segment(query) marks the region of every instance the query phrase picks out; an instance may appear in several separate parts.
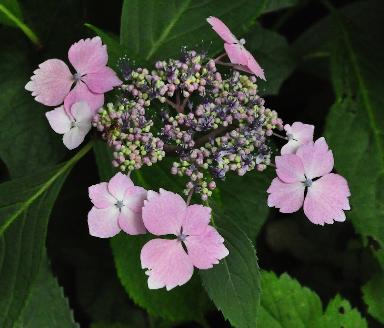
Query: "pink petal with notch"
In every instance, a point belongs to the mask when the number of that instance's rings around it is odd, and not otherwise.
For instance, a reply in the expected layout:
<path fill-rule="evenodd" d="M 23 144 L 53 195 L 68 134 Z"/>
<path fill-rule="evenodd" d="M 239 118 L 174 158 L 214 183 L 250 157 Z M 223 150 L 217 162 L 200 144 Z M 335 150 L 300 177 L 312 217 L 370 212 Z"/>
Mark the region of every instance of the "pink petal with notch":
<path fill-rule="evenodd" d="M 189 205 L 187 209 L 184 222 L 182 228 L 183 226 L 183 234 L 190 235 L 199 235 L 203 233 L 208 226 L 211 216 L 211 208 L 205 206 L 199 205 Z"/>
<path fill-rule="evenodd" d="M 98 71 L 94 73 L 89 73 L 82 77 L 82 81 L 86 83 L 91 92 L 99 94 L 100 93 L 104 93 L 112 90 L 113 88 L 122 84 L 122 81 L 118 78 L 116 74 L 111 68 L 107 67 L 103 67 Z"/>
<path fill-rule="evenodd" d="M 274 178 L 271 185 L 267 191 L 270 195 L 268 197 L 268 206 L 278 208 L 281 213 L 292 213 L 298 211 L 302 207 L 304 199 L 304 194 L 305 188 L 302 182 L 289 183 L 285 183 L 278 178 Z"/>
<path fill-rule="evenodd" d="M 340 175 L 331 173 L 324 176 L 313 182 L 311 186 L 308 189 L 304 204 L 304 213 L 312 223 L 322 225 L 325 223 L 331 224 L 335 221 L 345 221 L 346 217 L 345 216 L 344 210 L 349 210 L 350 208 L 348 197 L 350 196 L 350 193 L 347 181 Z"/>
<path fill-rule="evenodd" d="M 68 56 L 69 60 L 76 70 L 79 75 L 94 73 L 98 71 L 103 67 L 107 65 L 108 60 L 108 56 L 106 46 L 102 44 L 101 38 L 97 36 L 91 39 L 83 39 L 73 44 L 70 48 L 68 52 Z"/>
<path fill-rule="evenodd" d="M 300 158 L 294 154 L 289 154 L 281 156 L 276 156 L 275 158 L 276 168 L 276 172 L 278 176 L 282 181 L 286 183 L 301 182 L 305 181 L 304 168 L 302 162 Z"/>
<path fill-rule="evenodd" d="M 322 176 L 331 172 L 333 168 L 334 164 L 334 160 L 332 152 L 329 148 L 324 138 L 323 137 L 316 140 L 315 143 L 308 143 L 302 146 L 297 150 L 296 155 L 300 157 L 304 166 L 305 174 L 307 178 L 311 179 Z"/>
<path fill-rule="evenodd" d="M 151 289 L 158 289 L 164 287 L 168 290 L 170 290 L 177 286 L 181 286 L 190 280 L 193 274 L 193 265 L 189 257 L 182 247 L 181 242 L 176 240 L 154 239 L 146 243 L 142 248 L 140 257 L 142 268 L 149 269 L 145 272 L 148 276 L 148 287 Z"/>
<path fill-rule="evenodd" d="M 214 264 L 218 264 L 220 260 L 227 256 L 229 253 L 228 249 L 224 245 L 224 240 L 220 234 L 211 226 L 207 226 L 204 233 L 200 235 L 192 236 L 188 236 L 185 241 L 185 244 L 187 248 L 189 258 L 190 258 L 194 266 L 200 269 L 207 269 L 212 268 Z"/>
<path fill-rule="evenodd" d="M 172 234 L 177 235 L 179 234 L 186 215 L 187 207 L 185 202 L 180 195 L 170 192 L 161 189 L 159 195 L 152 195 L 153 192 L 148 192 L 148 200 L 145 201 L 142 213 L 143 215 L 143 222 L 148 231 L 155 235 L 163 235 Z"/>
<path fill-rule="evenodd" d="M 111 179 L 108 184 L 108 189 L 112 196 L 113 195 L 118 201 L 123 201 L 127 189 L 133 187 L 134 185 L 131 179 L 126 175 L 120 172 L 116 173 Z"/>
<path fill-rule="evenodd" d="M 114 236 L 120 232 L 120 227 L 118 223 L 119 210 L 115 206 L 103 209 L 99 209 L 94 206 L 88 214 L 88 221 L 89 231 L 90 235 L 101 238 L 109 238 Z"/>
<path fill-rule="evenodd" d="M 116 201 L 116 199 L 110 194 L 108 190 L 108 186 L 107 182 L 103 182 L 98 184 L 90 186 L 88 189 L 89 197 L 94 206 L 100 209 L 103 208 L 107 208 L 115 205 Z"/>
<path fill-rule="evenodd" d="M 39 65 L 39 68 L 34 71 L 34 75 L 32 76 L 30 81 L 26 84 L 25 89 L 32 92 L 32 96 L 34 96 L 35 100 L 47 106 L 56 106 L 62 104 L 65 98 L 68 94 L 74 81 L 73 76 L 68 67 L 64 62 L 58 59 L 49 59 Z"/>

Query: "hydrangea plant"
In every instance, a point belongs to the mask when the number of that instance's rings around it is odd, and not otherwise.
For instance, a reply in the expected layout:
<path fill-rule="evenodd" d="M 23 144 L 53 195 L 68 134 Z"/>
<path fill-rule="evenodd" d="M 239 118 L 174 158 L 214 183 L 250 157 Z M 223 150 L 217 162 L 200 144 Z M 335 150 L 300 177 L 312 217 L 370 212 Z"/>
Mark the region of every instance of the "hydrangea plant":
<path fill-rule="evenodd" d="M 99 37 L 79 41 L 71 46 L 68 53 L 69 60 L 75 69 L 74 74 L 60 59 L 50 59 L 41 64 L 25 87 L 41 104 L 58 107 L 46 113 L 49 124 L 56 133 L 63 134 L 63 143 L 69 149 L 74 149 L 82 143 L 92 126 L 113 151 L 112 165 L 120 171 L 111 180 L 89 187 L 89 196 L 94 206 L 88 214 L 89 233 L 94 237 L 109 238 L 121 232 L 131 235 L 148 234 L 173 237 L 151 239 L 145 244 L 140 253 L 141 265 L 148 277 L 148 289 L 165 288 L 169 290 L 186 283 L 191 279 L 194 268 L 208 270 L 229 254 L 225 241 L 215 227 L 208 201 L 214 193 L 218 179 L 224 182 L 229 173 L 243 176 L 255 170 L 261 173 L 269 166 L 275 168 L 277 176 L 268 189 L 268 206 L 278 208 L 281 213 L 293 213 L 303 206 L 305 214 L 312 223 L 321 225 L 346 220 L 344 211 L 350 209 L 348 198 L 350 193 L 347 181 L 341 176 L 331 172 L 334 165 L 333 155 L 324 138 L 313 141 L 314 126 L 298 122 L 284 125 L 277 112 L 269 108 L 259 93 L 257 78 L 265 79 L 264 71 L 244 45 L 246 41 L 237 39 L 220 19 L 211 16 L 206 20 L 224 41 L 225 53 L 212 59 L 205 51 L 182 48 L 178 58 L 159 59 L 153 67 L 136 67 L 134 62 L 126 56 L 119 58 L 117 74 L 107 66 L 108 58 L 107 49 Z M 177 179 L 186 178 L 184 189 L 178 194 L 161 189 L 157 192 L 135 185 L 130 178 L 132 171 L 155 165 L 167 157 L 173 160 L 168 173 Z M 279 153 L 275 149 L 273 136 L 287 140 Z M 104 94 L 115 89 L 111 102 L 104 104 Z M 191 204 L 193 198 L 202 204 Z M 226 56 L 230 62 L 222 61 Z"/>

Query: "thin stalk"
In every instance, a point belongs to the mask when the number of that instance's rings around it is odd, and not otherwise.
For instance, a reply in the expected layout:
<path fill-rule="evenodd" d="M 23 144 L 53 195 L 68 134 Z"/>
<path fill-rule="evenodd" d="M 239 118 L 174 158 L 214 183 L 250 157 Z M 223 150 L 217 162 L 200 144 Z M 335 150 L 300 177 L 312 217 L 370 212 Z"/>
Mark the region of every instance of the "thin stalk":
<path fill-rule="evenodd" d="M 288 141 L 289 139 L 286 137 L 280 135 L 274 132 L 273 131 L 273 135 L 281 139 Z"/>
<path fill-rule="evenodd" d="M 217 62 L 222 58 L 226 56 L 227 55 L 225 52 L 223 53 L 214 59 L 215 62 Z"/>
<path fill-rule="evenodd" d="M 191 189 L 188 195 L 186 203 L 188 207 L 188 204 L 189 206 L 193 193 L 193 189 Z"/>

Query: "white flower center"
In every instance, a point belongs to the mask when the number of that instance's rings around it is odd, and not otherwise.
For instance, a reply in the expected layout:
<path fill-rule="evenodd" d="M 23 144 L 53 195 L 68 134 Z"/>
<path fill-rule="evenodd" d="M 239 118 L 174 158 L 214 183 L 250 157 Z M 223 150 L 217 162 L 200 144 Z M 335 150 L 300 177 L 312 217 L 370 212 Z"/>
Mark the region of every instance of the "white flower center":
<path fill-rule="evenodd" d="M 312 179 L 305 178 L 307 179 L 303 182 L 304 186 L 309 188 L 309 186 L 310 188 L 313 182 Z"/>
<path fill-rule="evenodd" d="M 184 242 L 188 236 L 189 235 L 183 235 L 185 234 L 181 233 L 177 236 L 177 240 L 181 242 Z"/>
<path fill-rule="evenodd" d="M 73 76 L 74 81 L 76 81 L 76 82 L 81 80 L 81 76 L 82 78 L 81 74 L 77 73 L 73 74 Z"/>
<path fill-rule="evenodd" d="M 123 202 L 123 201 L 118 200 L 115 204 L 115 207 L 121 211 L 121 208 L 125 206 Z"/>
<path fill-rule="evenodd" d="M 71 129 L 79 126 L 78 125 L 78 124 L 75 120 L 71 122 Z"/>
<path fill-rule="evenodd" d="M 244 46 L 246 42 L 244 38 L 243 38 L 239 40 L 239 44 L 243 46 Z"/>

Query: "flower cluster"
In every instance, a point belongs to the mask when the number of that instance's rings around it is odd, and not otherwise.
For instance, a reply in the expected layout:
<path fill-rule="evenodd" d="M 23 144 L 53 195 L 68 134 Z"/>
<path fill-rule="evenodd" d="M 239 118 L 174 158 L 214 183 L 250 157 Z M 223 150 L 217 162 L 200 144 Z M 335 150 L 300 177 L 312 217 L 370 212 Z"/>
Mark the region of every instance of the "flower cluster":
<path fill-rule="evenodd" d="M 233 72 L 229 79 L 224 79 L 217 73 L 209 88 L 205 93 L 204 101 L 196 106 L 194 111 L 187 113 L 178 113 L 175 117 L 166 112 L 164 116 L 166 124 L 163 129 L 164 136 L 175 145 L 175 151 L 179 157 L 179 161 L 175 161 L 171 170 L 172 174 L 189 177 L 185 192 L 188 195 L 191 191 L 200 193 L 203 200 L 210 196 L 215 186 L 214 178 L 224 180 L 227 173 L 231 171 L 241 176 L 250 171 L 256 169 L 262 171 L 269 165 L 271 152 L 267 141 L 275 128 L 282 129 L 282 122 L 277 116 L 276 112 L 264 107 L 264 101 L 257 93 L 257 87 L 255 78 Z"/>
<path fill-rule="evenodd" d="M 144 165 L 151 165 L 161 160 L 166 155 L 163 149 L 164 143 L 158 137 L 154 137 L 150 130 L 154 124 L 152 120 L 147 120 L 145 116 L 145 108 L 139 103 L 131 100 L 117 105 L 109 103 L 104 107 L 99 110 L 98 114 L 93 117 L 93 124 L 102 134 L 102 136 L 113 149 L 114 154 L 113 166 L 117 167 L 123 172 L 128 172 L 139 169 Z"/>
<path fill-rule="evenodd" d="M 142 164 L 150 165 L 162 159 L 166 155 L 175 156 L 179 159 L 173 163 L 170 173 L 181 176 L 187 176 L 189 180 L 186 185 L 185 194 L 200 193 L 202 200 L 206 200 L 211 194 L 216 185 L 214 179 L 224 179 L 228 172 L 232 171 L 239 175 L 255 169 L 263 171 L 270 162 L 270 150 L 267 140 L 272 134 L 274 129 L 282 129 L 283 125 L 276 112 L 264 107 L 264 101 L 258 94 L 255 76 L 242 75 L 235 70 L 226 78 L 218 71 L 214 60 L 206 58 L 205 54 L 182 49 L 180 58 L 157 62 L 151 72 L 144 68 L 131 69 L 126 59 L 122 59 L 121 65 L 125 83 L 120 86 L 121 93 L 116 104 L 110 104 L 100 109 L 93 122 L 109 145 L 114 148 L 114 165 L 124 172 L 140 168 Z M 155 136 L 152 131 L 154 123 L 151 116 L 163 125 Z"/>

